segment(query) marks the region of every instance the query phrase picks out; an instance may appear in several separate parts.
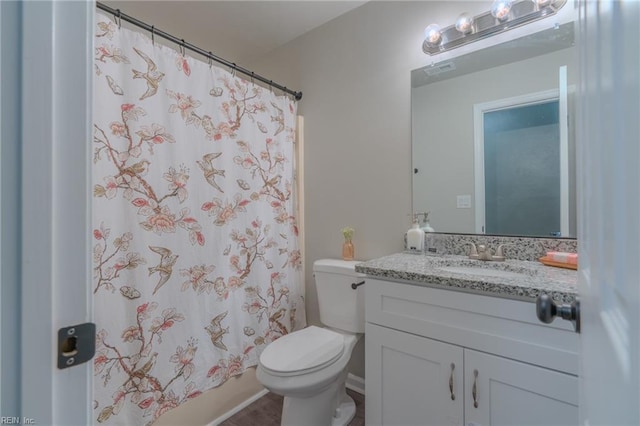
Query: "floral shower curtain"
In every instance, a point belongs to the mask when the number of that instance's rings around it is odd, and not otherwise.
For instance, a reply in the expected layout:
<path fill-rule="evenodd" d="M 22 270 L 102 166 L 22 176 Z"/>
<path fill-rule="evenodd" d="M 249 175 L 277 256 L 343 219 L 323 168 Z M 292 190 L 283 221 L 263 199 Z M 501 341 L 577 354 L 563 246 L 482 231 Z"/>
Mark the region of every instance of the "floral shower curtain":
<path fill-rule="evenodd" d="M 126 425 L 150 424 L 165 412 L 257 364 L 258 356 L 268 343 L 305 324 L 303 282 L 295 212 L 294 153 L 296 102 L 236 77 L 221 68 L 197 61 L 169 48 L 153 44 L 145 34 L 118 28 L 109 18 L 98 13 L 96 35 L 93 173 L 94 185 L 93 212 L 94 310 L 98 330 L 94 372 L 94 416 L 95 422 Z"/>

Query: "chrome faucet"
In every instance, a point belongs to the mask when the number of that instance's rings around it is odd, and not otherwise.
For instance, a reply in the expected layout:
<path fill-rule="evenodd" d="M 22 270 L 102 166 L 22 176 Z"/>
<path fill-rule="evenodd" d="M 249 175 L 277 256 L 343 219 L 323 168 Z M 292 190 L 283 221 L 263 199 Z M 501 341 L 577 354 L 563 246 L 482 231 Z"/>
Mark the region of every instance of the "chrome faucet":
<path fill-rule="evenodd" d="M 504 261 L 505 257 L 503 253 L 503 248 L 504 244 L 499 245 L 494 255 L 491 254 L 491 249 L 483 244 L 476 245 L 473 243 L 469 243 L 471 246 L 469 257 L 471 259 L 486 261 Z"/>

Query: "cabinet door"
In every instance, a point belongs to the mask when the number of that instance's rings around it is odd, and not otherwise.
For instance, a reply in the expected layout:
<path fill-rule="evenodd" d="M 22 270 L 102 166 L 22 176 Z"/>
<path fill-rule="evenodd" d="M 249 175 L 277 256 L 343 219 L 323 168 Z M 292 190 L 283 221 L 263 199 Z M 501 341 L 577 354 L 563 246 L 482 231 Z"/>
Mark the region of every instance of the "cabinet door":
<path fill-rule="evenodd" d="M 368 425 L 424 426 L 463 425 L 463 349 L 460 347 L 366 323 L 366 417 Z"/>
<path fill-rule="evenodd" d="M 537 426 L 552 425 L 578 425 L 578 378 L 575 376 L 471 350 L 464 349 L 465 374 L 465 424 L 474 426 L 533 425 Z"/>

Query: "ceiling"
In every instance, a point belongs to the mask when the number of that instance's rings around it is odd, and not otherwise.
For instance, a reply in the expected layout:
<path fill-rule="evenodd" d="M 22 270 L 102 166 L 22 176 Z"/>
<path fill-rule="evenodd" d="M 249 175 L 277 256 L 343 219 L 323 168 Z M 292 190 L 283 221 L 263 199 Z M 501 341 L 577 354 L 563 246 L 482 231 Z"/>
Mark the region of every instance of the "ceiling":
<path fill-rule="evenodd" d="M 103 1 L 107 5 L 145 22 L 223 58 L 242 66 L 258 59 L 303 34 L 365 3 L 367 1 L 266 1 L 246 1 L 242 0 L 226 1 L 175 1 L 131 0 L 129 1 Z"/>

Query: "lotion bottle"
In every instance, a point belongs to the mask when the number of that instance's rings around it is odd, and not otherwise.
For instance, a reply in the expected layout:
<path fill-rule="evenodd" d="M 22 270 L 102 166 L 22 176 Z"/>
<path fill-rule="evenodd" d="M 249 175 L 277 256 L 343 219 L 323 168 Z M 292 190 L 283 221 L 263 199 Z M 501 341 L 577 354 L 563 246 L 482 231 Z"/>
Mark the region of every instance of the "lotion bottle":
<path fill-rule="evenodd" d="M 422 253 L 424 246 L 424 239 L 425 233 L 420 227 L 416 217 L 414 216 L 412 227 L 407 231 L 406 235 L 407 247 L 408 251 L 416 253 Z"/>

